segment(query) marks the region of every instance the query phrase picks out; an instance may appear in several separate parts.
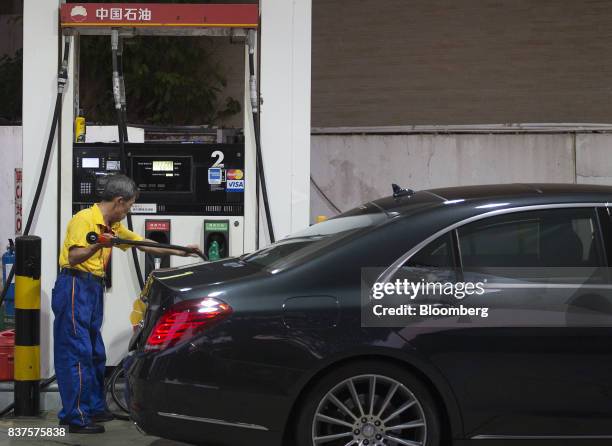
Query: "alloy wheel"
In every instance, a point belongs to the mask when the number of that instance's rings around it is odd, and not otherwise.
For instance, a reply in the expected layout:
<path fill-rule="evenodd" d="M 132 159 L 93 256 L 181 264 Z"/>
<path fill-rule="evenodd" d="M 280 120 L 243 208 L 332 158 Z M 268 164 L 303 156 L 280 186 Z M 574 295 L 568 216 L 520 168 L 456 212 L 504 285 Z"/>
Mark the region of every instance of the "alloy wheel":
<path fill-rule="evenodd" d="M 385 376 L 371 374 L 352 377 L 343 381 L 334 387 L 323 397 L 315 413 L 312 425 L 312 446 L 425 446 L 427 437 L 427 426 L 425 414 L 421 404 L 412 392 L 401 382 Z"/>

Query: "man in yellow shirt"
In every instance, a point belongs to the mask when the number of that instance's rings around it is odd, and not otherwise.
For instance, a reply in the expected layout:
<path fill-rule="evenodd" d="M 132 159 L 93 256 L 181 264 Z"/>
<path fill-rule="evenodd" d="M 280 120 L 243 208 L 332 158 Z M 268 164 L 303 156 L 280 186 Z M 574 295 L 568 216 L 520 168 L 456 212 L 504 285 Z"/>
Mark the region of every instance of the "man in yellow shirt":
<path fill-rule="evenodd" d="M 97 423 L 114 419 L 106 405 L 104 392 L 105 350 L 100 331 L 103 317 L 104 274 L 111 255 L 112 245 L 87 243 L 86 236 L 89 232 L 112 235 L 129 240 L 144 240 L 141 236 L 125 228 L 120 222 L 125 218 L 138 195 L 138 189 L 131 179 L 123 175 L 115 175 L 110 177 L 103 193 L 101 202 L 79 212 L 69 222 L 59 261 L 61 270 L 52 293 L 52 309 L 55 316 L 54 327 L 54 357 L 57 380 L 63 408 L 59 413 L 60 423 L 68 425 L 71 433 L 103 433 L 105 428 Z M 158 255 L 188 255 L 182 251 L 148 247 L 138 247 L 143 251 Z M 129 246 L 118 246 L 125 251 Z"/>

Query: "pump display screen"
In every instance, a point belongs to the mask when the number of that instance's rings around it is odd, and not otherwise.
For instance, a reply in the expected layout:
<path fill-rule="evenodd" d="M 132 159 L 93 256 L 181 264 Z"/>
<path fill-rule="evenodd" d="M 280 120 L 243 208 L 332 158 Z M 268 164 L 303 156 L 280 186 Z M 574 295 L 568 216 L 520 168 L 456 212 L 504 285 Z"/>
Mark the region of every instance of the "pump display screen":
<path fill-rule="evenodd" d="M 156 160 L 152 161 L 152 170 L 155 172 L 174 172 L 174 162 L 172 161 L 154 161 Z"/>
<path fill-rule="evenodd" d="M 100 166 L 100 159 L 96 157 L 97 158 L 82 158 L 82 167 L 85 168 L 93 168 L 98 169 Z"/>
<path fill-rule="evenodd" d="M 191 157 L 166 157 L 162 158 L 136 157 L 132 158 L 132 170 L 133 178 L 141 192 L 164 192 L 187 193 L 192 191 L 192 161 Z"/>

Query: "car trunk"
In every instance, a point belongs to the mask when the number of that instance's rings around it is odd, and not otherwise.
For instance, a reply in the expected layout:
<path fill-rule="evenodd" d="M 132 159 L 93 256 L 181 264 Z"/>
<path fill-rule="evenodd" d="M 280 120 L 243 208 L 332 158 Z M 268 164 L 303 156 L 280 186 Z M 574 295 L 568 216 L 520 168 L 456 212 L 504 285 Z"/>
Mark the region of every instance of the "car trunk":
<path fill-rule="evenodd" d="M 170 306 L 180 301 L 205 297 L 211 286 L 218 288 L 227 283 L 262 272 L 260 267 L 244 262 L 238 259 L 229 259 L 223 261 L 207 263 L 200 263 L 178 268 L 167 268 L 153 271 L 150 275 L 142 292 L 142 296 L 147 303 L 147 307 L 141 327 L 133 337 L 130 343 L 129 350 L 142 349 L 147 338 L 158 320 Z"/>

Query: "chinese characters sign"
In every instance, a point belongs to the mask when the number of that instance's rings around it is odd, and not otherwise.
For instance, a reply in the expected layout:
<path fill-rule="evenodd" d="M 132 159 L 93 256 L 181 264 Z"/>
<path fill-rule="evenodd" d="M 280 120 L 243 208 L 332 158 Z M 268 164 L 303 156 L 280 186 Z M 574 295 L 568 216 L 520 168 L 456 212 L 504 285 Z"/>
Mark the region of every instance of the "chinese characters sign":
<path fill-rule="evenodd" d="M 14 199 L 15 207 L 15 235 L 22 235 L 22 168 L 15 168 L 15 195 Z"/>
<path fill-rule="evenodd" d="M 254 4 L 175 4 L 115 3 L 70 3 L 62 4 L 60 13 L 62 27 L 118 27 L 122 26 L 143 27 L 223 27 L 254 28 L 258 26 L 259 15 L 258 6 Z"/>
<path fill-rule="evenodd" d="M 146 220 L 145 225 L 145 230 L 148 231 L 158 231 L 169 232 L 170 230 L 170 220 Z"/>
<path fill-rule="evenodd" d="M 96 8 L 96 18 L 102 21 L 120 21 L 124 20 L 132 22 L 135 21 L 151 21 L 151 10 L 147 8 L 130 8 L 114 7 L 110 8 L 102 7 Z"/>

